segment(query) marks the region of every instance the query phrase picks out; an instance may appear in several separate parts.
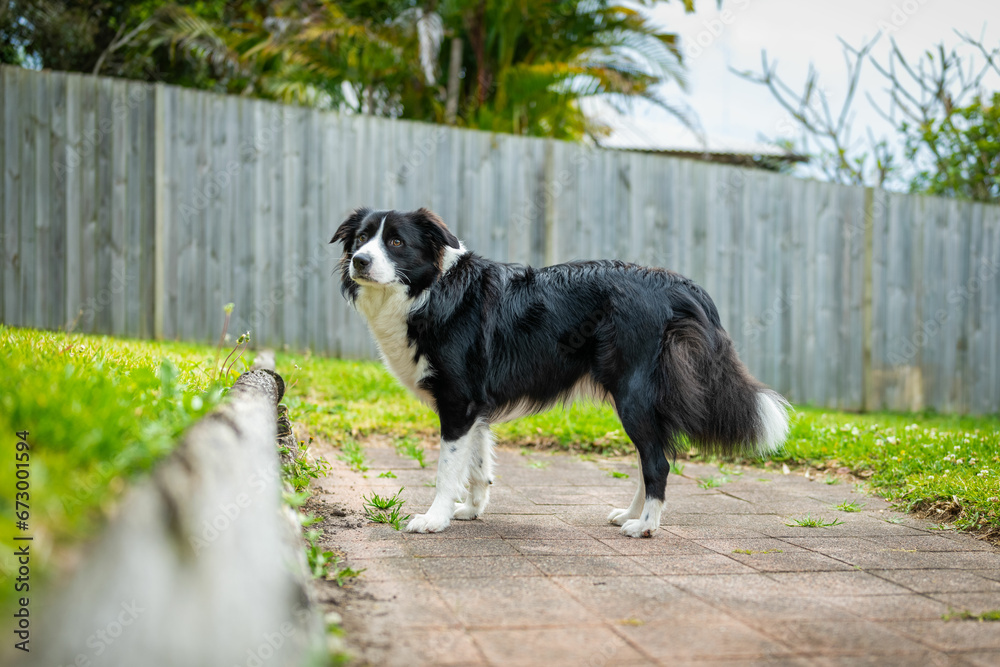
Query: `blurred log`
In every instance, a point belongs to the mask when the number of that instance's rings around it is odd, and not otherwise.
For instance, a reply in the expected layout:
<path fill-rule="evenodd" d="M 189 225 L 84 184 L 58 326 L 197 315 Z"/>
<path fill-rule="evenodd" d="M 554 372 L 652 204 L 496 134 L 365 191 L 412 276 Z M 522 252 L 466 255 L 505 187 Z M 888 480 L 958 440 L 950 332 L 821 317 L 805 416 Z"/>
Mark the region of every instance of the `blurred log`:
<path fill-rule="evenodd" d="M 50 595 L 38 611 L 39 629 L 31 644 L 38 665 L 83 665 L 127 667 L 229 667 L 233 665 L 301 666 L 306 655 L 322 649 L 322 627 L 309 601 L 308 576 L 297 523 L 289 518 L 291 511 L 282 503 L 276 440 L 276 407 L 285 387 L 280 375 L 260 368 L 244 374 L 231 389 L 224 404 L 191 427 L 171 456 L 158 465 L 150 479 L 128 492 L 119 511 L 65 588 Z"/>

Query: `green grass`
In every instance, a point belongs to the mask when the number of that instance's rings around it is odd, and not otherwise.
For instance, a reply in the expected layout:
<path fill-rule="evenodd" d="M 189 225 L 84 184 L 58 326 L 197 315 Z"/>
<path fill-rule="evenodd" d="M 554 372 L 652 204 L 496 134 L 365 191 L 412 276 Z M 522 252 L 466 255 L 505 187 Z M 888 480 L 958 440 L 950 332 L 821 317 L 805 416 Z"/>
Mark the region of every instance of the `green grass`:
<path fill-rule="evenodd" d="M 856 501 L 848 501 L 846 500 L 841 503 L 833 506 L 833 508 L 844 512 L 854 513 L 862 511 L 866 503 L 860 503 Z"/>
<path fill-rule="evenodd" d="M 65 547 L 94 534 L 114 508 L 125 489 L 171 451 L 181 431 L 216 405 L 222 394 L 214 347 L 172 343 L 155 343 L 12 328 L 0 324 L 0 437 L 13 444 L 16 431 L 29 431 L 30 454 L 29 531 L 35 537 L 32 575 L 45 576 L 50 558 L 58 558 Z M 13 452 L 10 447 L 8 465 L 0 465 L 0 508 L 4 517 L 12 517 L 15 509 Z M 6 577 L 12 570 L 13 534 L 7 529 L 0 537 L 0 569 Z M 6 586 L 0 600 L 10 594 Z"/>
<path fill-rule="evenodd" d="M 955 620 L 973 620 L 981 622 L 985 622 L 1000 621 L 1000 609 L 986 611 L 980 614 L 974 614 L 967 610 L 959 611 L 951 610 L 942 616 L 942 619 L 946 621 Z"/>
<path fill-rule="evenodd" d="M 362 446 L 355 440 L 351 438 L 347 438 L 340 443 L 341 453 L 338 457 L 345 462 L 354 470 L 360 472 L 367 471 L 369 468 L 365 460 Z"/>
<path fill-rule="evenodd" d="M 408 436 L 396 440 L 395 444 L 395 448 L 398 454 L 412 459 L 418 463 L 421 468 L 425 468 L 426 464 L 424 457 L 424 450 L 420 443 L 419 438 Z"/>
<path fill-rule="evenodd" d="M 934 517 L 954 522 L 954 528 L 983 531 L 1000 537 L 1000 420 L 997 416 L 976 417 L 923 414 L 876 413 L 860 415 L 799 408 L 793 420 L 791 434 L 783 453 L 775 457 L 779 461 L 828 469 L 846 465 L 855 475 L 866 477 L 869 488 L 905 509 L 931 511 Z"/>
<path fill-rule="evenodd" d="M 697 483 L 698 487 L 704 489 L 709 489 L 718 487 L 730 481 L 727 477 L 722 476 L 718 477 L 708 477 L 700 478 Z"/>
<path fill-rule="evenodd" d="M 292 486 L 295 492 L 300 493 L 308 489 L 312 480 L 318 479 L 326 476 L 331 470 L 330 464 L 322 458 L 313 460 L 308 456 L 308 448 L 304 441 L 299 441 L 299 450 L 296 457 L 286 464 L 282 465 L 281 477 Z M 280 453 L 289 453 L 286 448 L 279 448 Z"/>
<path fill-rule="evenodd" d="M 812 528 L 817 527 L 830 527 L 842 524 L 843 520 L 835 519 L 829 521 L 806 514 L 805 516 L 791 519 L 784 525 L 796 527 L 808 527 Z"/>
<path fill-rule="evenodd" d="M 401 529 L 401 522 L 406 521 L 411 515 L 402 515 L 402 508 L 405 503 L 400 497 L 403 487 L 392 496 L 381 496 L 373 491 L 368 497 L 363 496 L 363 505 L 367 518 L 374 523 L 382 523 L 391 525 L 397 531 Z"/>
<path fill-rule="evenodd" d="M 615 471 L 609 471 L 609 476 L 618 479 L 629 479 L 629 474 L 621 472 Z"/>

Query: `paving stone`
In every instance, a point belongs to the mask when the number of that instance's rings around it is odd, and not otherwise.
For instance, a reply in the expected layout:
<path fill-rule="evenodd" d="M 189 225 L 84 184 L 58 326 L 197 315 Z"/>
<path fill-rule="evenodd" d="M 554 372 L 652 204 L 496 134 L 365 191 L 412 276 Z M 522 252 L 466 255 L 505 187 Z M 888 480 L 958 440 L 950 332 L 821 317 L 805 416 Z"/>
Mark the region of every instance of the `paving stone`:
<path fill-rule="evenodd" d="M 703 594 L 710 600 L 713 606 L 723 612 L 766 632 L 771 631 L 779 623 L 808 619 L 813 620 L 854 622 L 858 620 L 858 616 L 850 610 L 833 603 L 830 598 L 818 597 L 798 597 L 771 593 L 747 595 L 742 591 L 716 591 Z"/>
<path fill-rule="evenodd" d="M 657 535 L 652 539 L 638 539 L 622 536 L 601 538 L 602 542 L 621 555 L 645 556 L 650 555 L 708 555 L 714 551 L 692 540 L 677 538 L 664 531 L 662 535 Z"/>
<path fill-rule="evenodd" d="M 423 535 L 415 534 L 416 539 L 409 539 L 405 541 L 407 555 L 414 557 L 421 558 L 444 556 L 464 556 L 468 557 L 483 556 L 514 555 L 518 553 L 508 542 L 499 538 L 473 538 L 439 539 L 436 535 L 430 534 Z"/>
<path fill-rule="evenodd" d="M 841 554 L 842 558 L 853 565 L 857 565 L 863 568 L 904 569 L 976 569 L 1000 562 L 1000 556 L 989 552 L 977 551 L 962 552 L 958 551 L 945 551 L 925 552 L 913 549 L 881 548 L 869 553 Z"/>
<path fill-rule="evenodd" d="M 524 555 L 543 555 L 558 556 L 567 555 L 611 556 L 618 555 L 613 549 L 597 539 L 590 538 L 582 539 L 536 539 L 532 540 L 520 539 L 506 540 L 508 544 Z"/>
<path fill-rule="evenodd" d="M 926 648 L 909 638 L 894 632 L 882 626 L 863 621 L 850 622 L 838 621 L 811 621 L 787 621 L 782 623 L 780 627 L 775 629 L 782 642 L 802 649 L 821 653 L 825 652 L 842 653 L 850 652 L 865 655 L 921 652 Z"/>
<path fill-rule="evenodd" d="M 658 578 L 649 576 L 626 576 L 611 575 L 602 577 L 586 576 L 563 576 L 551 577 L 555 582 L 566 590 L 577 600 L 601 618 L 612 623 L 627 624 L 632 621 L 651 622 L 674 621 L 693 622 L 697 620 L 707 621 L 720 618 L 718 610 L 694 596 Z"/>
<path fill-rule="evenodd" d="M 525 557 L 499 556 L 490 556 L 474 557 L 462 556 L 460 557 L 441 557 L 417 559 L 418 567 L 427 578 L 431 580 L 446 578 L 494 578 L 532 576 L 543 576 L 542 571 Z"/>
<path fill-rule="evenodd" d="M 437 591 L 459 620 L 468 628 L 527 627 L 546 625 L 597 623 L 598 618 L 579 603 L 566 591 L 547 578 L 525 577 L 508 577 L 493 580 L 478 578 L 447 578 L 434 581 Z"/>
<path fill-rule="evenodd" d="M 408 629 L 392 633 L 392 643 L 393 649 L 384 664 L 415 665 L 438 665 L 442 666 L 461 665 L 487 665 L 486 659 L 468 631 L 464 629 Z"/>
<path fill-rule="evenodd" d="M 983 622 L 964 620 L 954 620 L 950 621 L 939 620 L 935 621 L 900 621 L 886 624 L 892 629 L 932 648 L 943 651 L 976 650 L 1000 651 L 1000 633 L 995 622 Z"/>
<path fill-rule="evenodd" d="M 612 574 L 620 576 L 641 575 L 652 575 L 650 571 L 635 562 L 631 557 L 623 556 L 526 556 L 547 575 L 569 575 L 594 576 Z"/>
<path fill-rule="evenodd" d="M 988 611 L 995 611 L 1000 610 L 1000 594 L 994 593 L 933 593 L 928 596 L 946 605 L 948 609 L 942 611 L 936 618 L 941 618 L 943 614 L 952 611 L 958 612 L 965 611 L 975 614 L 981 614 Z M 996 629 L 1000 633 L 1000 625 Z"/>
<path fill-rule="evenodd" d="M 526 516 L 522 515 L 490 514 L 485 516 L 481 519 L 489 524 L 491 528 L 498 536 L 508 539 L 586 539 L 589 537 L 577 528 L 554 516 L 546 514 Z"/>
<path fill-rule="evenodd" d="M 972 572 L 949 570 L 927 570 L 923 569 L 909 570 L 877 570 L 873 569 L 869 571 L 882 578 L 919 593 L 964 592 L 977 593 L 1000 593 L 1000 583 L 980 576 Z"/>
<path fill-rule="evenodd" d="M 355 570 L 364 570 L 361 575 L 365 581 L 391 581 L 415 579 L 424 579 L 424 574 L 419 565 L 418 561 L 408 557 L 362 558 L 352 558 L 351 557 L 346 565 Z"/>
<path fill-rule="evenodd" d="M 1000 650 L 996 651 L 980 651 L 964 652 L 959 655 L 963 665 L 967 665 L 971 667 L 995 667 L 1000 664 Z"/>
<path fill-rule="evenodd" d="M 822 596 L 855 595 L 884 595 L 901 594 L 909 592 L 902 586 L 861 571 L 839 572 L 773 573 L 767 576 L 780 585 L 787 594 L 792 595 Z"/>
<path fill-rule="evenodd" d="M 732 558 L 719 554 L 712 553 L 700 555 L 665 555 L 631 556 L 632 560 L 644 568 L 658 575 L 718 574 L 734 574 L 755 573 L 755 569 Z"/>
<path fill-rule="evenodd" d="M 945 604 L 928 596 L 912 593 L 907 594 L 871 596 L 839 596 L 826 598 L 829 602 L 863 618 L 876 621 L 889 620 L 929 620 L 940 619 L 947 609 Z"/>
<path fill-rule="evenodd" d="M 792 653 L 791 649 L 760 632 L 738 621 L 731 621 L 722 623 L 672 624 L 666 628 L 657 623 L 649 623 L 638 626 L 621 626 L 619 631 L 644 649 L 649 654 L 661 656 L 666 660 L 701 658 L 739 658 L 748 663 L 764 658 Z"/>
<path fill-rule="evenodd" d="M 730 557 L 758 571 L 765 572 L 800 572 L 845 571 L 854 569 L 849 565 L 834 558 L 823 554 L 800 551 L 801 552 L 763 553 L 744 554 L 740 553 L 732 553 Z"/>
<path fill-rule="evenodd" d="M 513 629 L 475 629 L 470 632 L 491 665 L 529 666 L 534 665 L 577 667 L 584 664 L 599 667 L 606 665 L 654 665 L 611 629 L 603 625 Z"/>

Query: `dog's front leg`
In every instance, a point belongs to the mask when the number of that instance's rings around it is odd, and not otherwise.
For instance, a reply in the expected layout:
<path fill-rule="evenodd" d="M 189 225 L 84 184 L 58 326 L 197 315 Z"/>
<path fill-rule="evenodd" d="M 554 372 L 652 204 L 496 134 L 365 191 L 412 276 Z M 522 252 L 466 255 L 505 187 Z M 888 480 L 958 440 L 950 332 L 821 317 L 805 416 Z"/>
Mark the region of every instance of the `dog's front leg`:
<path fill-rule="evenodd" d="M 456 503 L 464 497 L 469 468 L 474 431 L 468 431 L 453 441 L 442 438 L 436 482 L 436 494 L 433 502 L 427 513 L 414 516 L 407 525 L 406 531 L 424 533 L 442 531 L 448 527 L 456 509 Z"/>

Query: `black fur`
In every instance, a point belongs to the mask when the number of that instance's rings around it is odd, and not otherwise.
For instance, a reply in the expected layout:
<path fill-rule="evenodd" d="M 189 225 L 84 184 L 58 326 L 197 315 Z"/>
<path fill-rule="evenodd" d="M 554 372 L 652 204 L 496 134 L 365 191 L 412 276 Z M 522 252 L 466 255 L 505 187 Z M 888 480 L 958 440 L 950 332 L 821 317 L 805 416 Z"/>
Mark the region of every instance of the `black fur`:
<path fill-rule="evenodd" d="M 347 271 L 356 235 L 385 218 L 395 234 L 408 235 L 416 249 L 395 263 L 417 305 L 408 316 L 407 334 L 417 359 L 425 356 L 434 372 L 420 384 L 434 398 L 444 440 L 453 441 L 466 434 L 477 421 L 492 422 L 518 404 L 536 413 L 564 400 L 580 381 L 589 381 L 613 401 L 624 429 L 638 449 L 648 496 L 662 500 L 672 458 L 681 435 L 716 452 L 733 453 L 751 449 L 764 435 L 757 394 L 771 392 L 749 375 L 721 323 L 714 302 L 700 286 L 674 272 L 615 261 L 576 262 L 541 268 L 494 262 L 470 252 L 463 254 L 443 275 L 440 269 L 444 246 L 458 248 L 458 241 L 430 212 L 396 213 L 359 210 L 342 225 L 332 240 L 345 243 L 341 289 L 348 298 L 356 299 L 358 287 Z"/>

